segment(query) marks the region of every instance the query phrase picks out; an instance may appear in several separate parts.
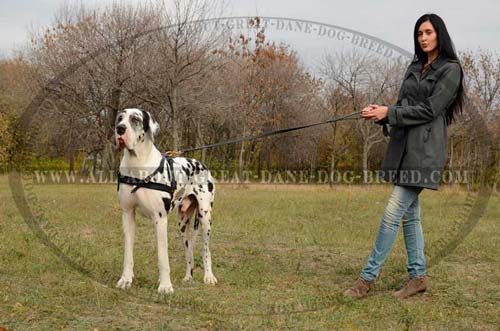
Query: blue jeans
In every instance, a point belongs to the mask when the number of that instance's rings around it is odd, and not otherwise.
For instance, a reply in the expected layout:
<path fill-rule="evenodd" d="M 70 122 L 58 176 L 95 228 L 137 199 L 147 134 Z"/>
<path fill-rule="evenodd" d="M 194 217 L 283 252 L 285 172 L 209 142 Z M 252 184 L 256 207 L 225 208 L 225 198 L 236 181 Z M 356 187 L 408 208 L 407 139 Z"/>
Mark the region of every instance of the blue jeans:
<path fill-rule="evenodd" d="M 401 186 L 395 185 L 393 190 L 390 196 L 382 218 L 376 241 L 366 266 L 362 271 L 360 276 L 364 279 L 370 281 L 376 279 L 380 272 L 381 268 L 390 252 L 396 239 L 402 218 L 406 214 L 407 218 L 403 220 L 403 230 L 408 259 L 407 269 L 410 277 L 419 277 L 426 274 L 426 262 L 424 252 L 424 242 L 422 229 L 420 221 L 420 212 L 418 195 L 423 189 L 417 187 Z"/>

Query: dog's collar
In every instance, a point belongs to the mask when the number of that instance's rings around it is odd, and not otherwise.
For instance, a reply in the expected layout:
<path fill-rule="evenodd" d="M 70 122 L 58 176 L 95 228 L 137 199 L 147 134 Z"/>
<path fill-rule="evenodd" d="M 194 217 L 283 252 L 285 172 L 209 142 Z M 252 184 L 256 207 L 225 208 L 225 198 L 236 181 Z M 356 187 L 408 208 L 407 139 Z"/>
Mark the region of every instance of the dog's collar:
<path fill-rule="evenodd" d="M 149 175 L 143 179 L 140 179 L 132 177 L 121 175 L 119 171 L 117 173 L 117 190 L 118 192 L 120 183 L 135 186 L 130 193 L 134 193 L 140 188 L 145 188 L 162 191 L 173 194 L 177 187 L 174 174 L 173 159 L 163 154 L 162 153 L 162 158 L 158 167 Z M 165 160 L 167 161 L 168 165 L 167 169 L 168 171 L 170 181 L 170 185 L 159 183 L 151 182 L 151 180 L 156 174 L 164 172 Z"/>

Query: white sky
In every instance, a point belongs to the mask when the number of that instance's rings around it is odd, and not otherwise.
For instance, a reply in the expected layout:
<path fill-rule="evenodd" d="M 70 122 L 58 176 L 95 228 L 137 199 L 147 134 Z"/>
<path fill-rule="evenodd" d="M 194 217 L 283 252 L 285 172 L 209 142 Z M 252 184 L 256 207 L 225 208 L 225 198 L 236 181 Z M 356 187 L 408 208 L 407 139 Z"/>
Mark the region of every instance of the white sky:
<path fill-rule="evenodd" d="M 496 0 L 459 1 L 455 0 L 426 1 L 392 0 L 363 0 L 359 1 L 305 0 L 301 1 L 279 0 L 225 0 L 228 5 L 227 16 L 275 16 L 309 20 L 336 25 L 372 35 L 396 45 L 412 52 L 413 44 L 412 36 L 413 26 L 417 18 L 424 13 L 434 12 L 443 18 L 458 50 L 467 50 L 488 49 L 500 53 L 500 2 Z M 31 26 L 40 28 L 49 24 L 56 10 L 64 0 L 0 0 L 0 56 L 10 56 L 13 49 L 27 43 L 27 31 Z M 300 49 L 306 36 L 287 35 L 285 41 Z M 94 3 L 98 0 L 82 1 L 86 3 Z M 127 0 L 135 3 L 141 0 Z"/>

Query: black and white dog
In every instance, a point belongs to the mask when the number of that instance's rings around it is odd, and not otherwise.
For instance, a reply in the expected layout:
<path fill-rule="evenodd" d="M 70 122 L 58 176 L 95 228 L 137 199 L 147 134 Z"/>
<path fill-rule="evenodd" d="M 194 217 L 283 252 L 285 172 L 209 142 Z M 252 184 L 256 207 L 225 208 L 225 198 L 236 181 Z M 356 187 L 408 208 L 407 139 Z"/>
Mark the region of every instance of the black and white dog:
<path fill-rule="evenodd" d="M 198 227 L 201 223 L 203 238 L 204 283 L 209 284 L 216 284 L 217 280 L 212 272 L 209 239 L 211 232 L 211 213 L 214 197 L 214 180 L 209 171 L 201 162 L 191 159 L 178 157 L 170 158 L 161 154 L 154 144 L 154 137 L 160 128 L 148 112 L 137 109 L 125 109 L 117 114 L 115 132 L 115 141 L 118 148 L 124 151 L 118 176 L 118 193 L 120 205 L 122 209 L 122 222 L 124 234 L 124 261 L 123 272 L 116 286 L 123 289 L 130 288 L 134 275 L 133 251 L 135 227 L 135 209 L 153 221 L 156 233 L 159 269 L 159 286 L 158 290 L 160 294 L 173 292 L 170 276 L 167 236 L 167 215 L 174 209 L 178 210 L 180 238 L 185 249 L 186 269 L 185 281 L 192 280 L 194 264 L 193 250 Z M 190 221 L 194 214 L 194 230 L 190 236 Z"/>

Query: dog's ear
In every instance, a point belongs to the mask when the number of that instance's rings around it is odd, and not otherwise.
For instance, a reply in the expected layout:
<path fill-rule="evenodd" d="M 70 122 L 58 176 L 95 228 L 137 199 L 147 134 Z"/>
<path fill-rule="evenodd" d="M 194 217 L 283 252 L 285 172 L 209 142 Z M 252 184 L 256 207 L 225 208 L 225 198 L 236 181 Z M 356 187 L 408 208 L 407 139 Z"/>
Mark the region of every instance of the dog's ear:
<path fill-rule="evenodd" d="M 148 132 L 150 128 L 150 120 L 151 116 L 150 115 L 147 111 L 141 110 L 142 111 L 143 119 L 143 126 L 144 132 Z"/>
<path fill-rule="evenodd" d="M 148 133 L 152 140 L 159 130 L 159 125 L 153 118 L 150 113 L 146 111 L 142 111 L 143 113 L 143 124 L 144 132 Z"/>

